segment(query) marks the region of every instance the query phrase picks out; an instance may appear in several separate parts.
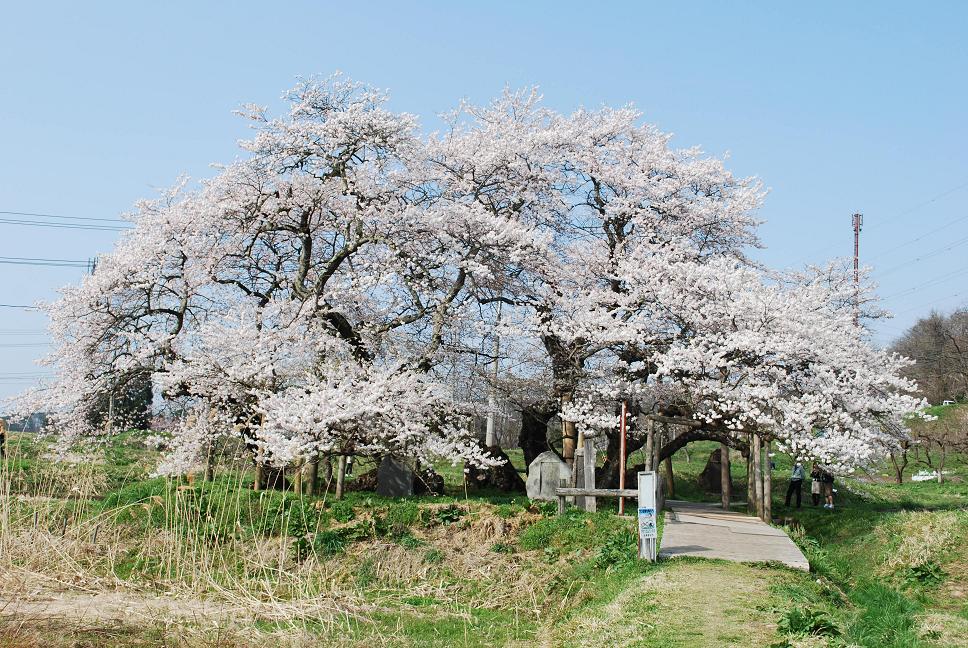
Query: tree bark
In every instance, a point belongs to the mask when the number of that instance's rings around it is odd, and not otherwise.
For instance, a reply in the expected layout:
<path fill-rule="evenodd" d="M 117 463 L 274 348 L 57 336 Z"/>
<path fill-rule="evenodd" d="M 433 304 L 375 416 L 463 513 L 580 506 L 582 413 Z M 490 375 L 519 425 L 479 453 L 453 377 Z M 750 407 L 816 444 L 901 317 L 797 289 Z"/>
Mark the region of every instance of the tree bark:
<path fill-rule="evenodd" d="M 562 455 L 563 459 L 568 465 L 574 469 L 575 455 L 577 444 L 577 436 L 575 423 L 571 421 L 566 421 L 562 418 Z M 563 411 L 565 403 L 571 403 L 573 394 L 570 392 L 566 392 L 561 395 L 560 400 Z"/>
<path fill-rule="evenodd" d="M 722 443 L 720 446 L 721 481 L 722 508 L 729 511 L 729 505 L 732 497 L 731 488 L 729 448 L 728 444 Z"/>
<path fill-rule="evenodd" d="M 549 449 L 547 429 L 549 422 L 554 415 L 555 407 L 546 403 L 522 408 L 522 422 L 519 434 L 519 445 L 523 452 L 526 467 L 530 465 L 539 455 Z"/>
<path fill-rule="evenodd" d="M 675 488 L 672 458 L 668 457 L 664 460 L 665 468 L 665 476 L 667 484 L 667 489 L 668 497 L 675 498 Z"/>
<path fill-rule="evenodd" d="M 335 497 L 337 500 L 342 499 L 344 493 L 346 466 L 346 455 L 339 455 L 336 478 L 336 486 Z"/>
<path fill-rule="evenodd" d="M 214 480 L 215 472 L 215 461 L 213 445 L 211 441 L 207 445 L 206 460 L 206 464 L 204 478 L 206 482 L 210 482 Z"/>
<path fill-rule="evenodd" d="M 304 490 L 306 495 L 313 496 L 317 494 L 318 488 L 319 466 L 319 458 L 318 454 L 314 453 L 306 464 L 306 474 L 304 477 Z"/>
<path fill-rule="evenodd" d="M 303 495 L 303 475 L 302 471 L 303 467 L 303 459 L 300 458 L 295 461 L 293 467 L 293 489 L 295 494 L 299 495 Z"/>
<path fill-rule="evenodd" d="M 645 464 L 646 470 L 653 470 L 653 459 L 655 448 L 655 423 L 650 419 L 646 420 L 647 431 L 645 449 Z"/>

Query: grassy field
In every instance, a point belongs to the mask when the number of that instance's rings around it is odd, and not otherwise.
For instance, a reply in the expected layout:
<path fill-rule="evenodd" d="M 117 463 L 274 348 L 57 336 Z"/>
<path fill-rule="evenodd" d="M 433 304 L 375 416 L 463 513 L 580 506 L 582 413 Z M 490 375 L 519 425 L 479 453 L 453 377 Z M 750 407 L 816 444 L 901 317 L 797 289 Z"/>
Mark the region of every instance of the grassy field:
<path fill-rule="evenodd" d="M 772 566 L 680 559 L 645 565 L 633 559 L 635 542 L 632 519 L 617 517 L 611 501 L 597 515 L 574 511 L 557 517 L 552 503 L 532 503 L 520 496 L 464 489 L 461 466 L 437 466 L 447 483 L 447 495 L 392 500 L 357 491 L 343 500 L 250 490 L 250 476 L 242 465 L 224 467 L 212 483 L 147 478 L 155 457 L 134 434 L 123 434 L 101 459 L 63 465 L 45 458 L 45 446 L 31 435 L 13 435 L 3 467 L 0 523 L 0 646 L 574 646 L 968 646 L 968 568 L 964 548 L 968 533 L 968 471 L 963 461 L 952 461 L 949 483 L 891 483 L 879 473 L 838 483 L 838 509 L 784 509 L 781 499 L 790 462 L 777 455 L 775 514 L 810 558 L 813 574 Z M 697 444 L 674 458 L 677 498 L 716 501 L 695 484 L 713 444 Z M 733 467 L 737 486 L 746 482 L 738 461 Z M 522 463 L 520 452 L 511 451 L 512 461 Z"/>

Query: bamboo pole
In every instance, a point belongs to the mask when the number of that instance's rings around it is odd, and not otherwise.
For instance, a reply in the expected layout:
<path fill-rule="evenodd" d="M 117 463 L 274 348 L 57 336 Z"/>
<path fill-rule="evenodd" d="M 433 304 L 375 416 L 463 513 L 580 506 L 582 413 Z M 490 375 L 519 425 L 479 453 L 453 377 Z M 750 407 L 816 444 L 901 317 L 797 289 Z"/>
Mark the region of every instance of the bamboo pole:
<path fill-rule="evenodd" d="M 721 456 L 721 479 L 722 509 L 729 510 L 730 502 L 732 498 L 731 486 L 730 467 L 729 447 L 726 443 L 722 443 L 720 448 Z"/>

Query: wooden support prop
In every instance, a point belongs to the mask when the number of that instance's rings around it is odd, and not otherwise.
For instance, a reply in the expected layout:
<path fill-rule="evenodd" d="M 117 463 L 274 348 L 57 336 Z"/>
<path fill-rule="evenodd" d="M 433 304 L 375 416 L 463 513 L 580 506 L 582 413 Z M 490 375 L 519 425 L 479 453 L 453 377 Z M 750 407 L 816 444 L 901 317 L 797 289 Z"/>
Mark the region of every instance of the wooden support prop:
<path fill-rule="evenodd" d="M 335 498 L 338 500 L 343 498 L 347 459 L 346 455 L 339 455 L 337 469 Z"/>
<path fill-rule="evenodd" d="M 721 501 L 723 510 L 729 510 L 730 503 L 732 495 L 731 490 L 731 481 L 730 466 L 729 447 L 726 443 L 722 443 L 720 447 L 721 471 Z"/>
<path fill-rule="evenodd" d="M 577 496 L 584 495 L 598 497 L 619 497 L 630 498 L 637 497 L 638 491 L 635 489 L 630 489 L 580 488 L 573 488 L 563 486 L 555 489 L 556 496 L 561 497 Z"/>
<path fill-rule="evenodd" d="M 772 439 L 767 439 L 765 449 L 763 487 L 763 514 L 762 519 L 769 524 L 772 523 L 772 460 L 770 456 L 772 447 Z"/>
<path fill-rule="evenodd" d="M 750 515 L 755 513 L 755 491 L 753 475 L 753 446 L 752 435 L 748 433 L 747 469 L 747 511 Z"/>
<path fill-rule="evenodd" d="M 584 488 L 586 493 L 595 489 L 595 475 L 596 453 L 594 446 L 594 438 L 586 433 L 583 442 L 584 448 L 583 458 Z M 589 495 L 584 498 L 584 510 L 588 512 L 597 512 L 597 503 L 594 495 Z"/>
<path fill-rule="evenodd" d="M 620 429 L 619 486 L 620 491 L 625 488 L 626 465 L 627 461 L 626 455 L 627 451 L 626 441 L 627 431 L 627 402 L 623 401 L 621 406 Z M 625 501 L 624 497 L 620 497 L 618 515 L 624 515 L 624 507 Z"/>
<path fill-rule="evenodd" d="M 753 485 L 754 487 L 753 494 L 755 505 L 755 510 L 758 517 L 763 518 L 763 492 L 762 469 L 762 448 L 760 435 L 753 433 Z"/>

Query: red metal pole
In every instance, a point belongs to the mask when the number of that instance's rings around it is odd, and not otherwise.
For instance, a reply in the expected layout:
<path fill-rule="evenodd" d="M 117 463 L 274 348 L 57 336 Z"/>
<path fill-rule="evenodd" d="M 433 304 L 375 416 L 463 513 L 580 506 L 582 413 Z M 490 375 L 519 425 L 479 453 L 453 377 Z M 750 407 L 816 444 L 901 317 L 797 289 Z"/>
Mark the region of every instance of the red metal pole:
<path fill-rule="evenodd" d="M 621 409 L 620 430 L 620 455 L 619 459 L 620 465 L 619 486 L 620 490 L 625 488 L 626 456 L 626 423 L 627 403 L 623 400 Z M 624 515 L 624 497 L 619 497 L 619 515 Z"/>

